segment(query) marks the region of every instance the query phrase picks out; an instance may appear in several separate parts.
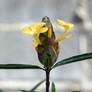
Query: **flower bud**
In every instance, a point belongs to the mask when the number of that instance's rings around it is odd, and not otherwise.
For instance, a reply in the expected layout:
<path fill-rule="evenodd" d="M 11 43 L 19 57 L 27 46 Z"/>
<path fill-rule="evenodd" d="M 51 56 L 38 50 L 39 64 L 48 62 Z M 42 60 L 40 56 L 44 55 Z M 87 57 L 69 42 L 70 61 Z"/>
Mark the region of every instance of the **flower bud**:
<path fill-rule="evenodd" d="M 42 44 L 37 46 L 38 52 L 37 50 L 39 61 L 47 68 L 49 68 L 56 62 L 58 55 L 57 51 L 58 47 L 58 42 L 57 44 L 53 43 L 55 42 L 55 36 L 52 25 L 49 18 L 48 17 L 44 17 L 42 20 L 42 22 L 45 22 L 47 27 L 48 27 L 48 31 L 43 33 L 41 33 L 39 34 L 39 38 L 41 42 L 41 43 Z"/>
<path fill-rule="evenodd" d="M 58 57 L 59 51 L 60 53 L 61 45 L 59 45 L 59 42 L 63 40 L 71 38 L 74 34 L 73 33 L 67 36 L 65 36 L 69 30 L 73 27 L 73 24 L 71 23 L 67 23 L 59 19 L 58 18 L 56 23 L 61 26 L 64 27 L 65 30 L 64 31 L 60 36 L 58 39 L 56 39 L 55 34 L 53 30 L 53 27 L 51 23 L 49 18 L 47 16 L 45 17 L 41 20 L 43 21 L 35 24 L 29 25 L 31 26 L 26 27 L 21 31 L 24 33 L 29 34 L 33 36 L 35 40 L 34 44 L 34 48 L 36 49 L 38 56 L 39 60 L 41 63 L 42 64 L 43 64 L 46 69 L 50 69 L 56 61 Z"/>

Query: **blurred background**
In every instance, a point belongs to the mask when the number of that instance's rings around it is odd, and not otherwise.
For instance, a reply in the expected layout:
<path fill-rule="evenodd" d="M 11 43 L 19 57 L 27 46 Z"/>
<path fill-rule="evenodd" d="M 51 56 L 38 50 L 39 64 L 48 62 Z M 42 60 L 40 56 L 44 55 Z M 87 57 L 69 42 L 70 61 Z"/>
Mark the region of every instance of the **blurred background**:
<path fill-rule="evenodd" d="M 58 18 L 67 22 L 70 22 L 76 25 L 74 27 L 72 30 L 75 34 L 76 35 L 67 40 L 63 41 L 61 41 L 62 47 L 57 61 L 66 58 L 76 55 L 88 52 L 92 52 L 92 31 L 91 33 L 92 27 L 92 22 L 91 24 L 92 18 L 92 0 L 0 0 L 0 64 L 30 64 L 43 66 L 39 63 L 37 56 L 37 54 L 33 46 L 33 40 L 32 36 L 25 34 L 21 33 L 22 28 L 28 25 L 30 25 L 37 22 L 40 22 L 43 17 L 47 16 L 51 19 L 52 23 L 56 22 L 57 17 Z M 57 92 L 68 92 L 74 90 L 87 90 L 92 91 L 92 78 L 91 66 L 92 64 L 86 60 L 85 62 L 80 62 L 67 65 L 54 69 L 51 73 L 50 80 L 55 81 Z M 0 70 L 0 89 L 5 90 L 2 92 L 20 92 L 17 90 L 22 89 L 29 89 L 33 87 L 36 83 L 45 78 L 45 74 L 43 71 L 39 70 Z M 56 33 L 57 37 L 64 31 L 54 26 L 54 30 L 56 30 Z M 44 84 L 37 90 L 44 92 L 45 84 Z"/>

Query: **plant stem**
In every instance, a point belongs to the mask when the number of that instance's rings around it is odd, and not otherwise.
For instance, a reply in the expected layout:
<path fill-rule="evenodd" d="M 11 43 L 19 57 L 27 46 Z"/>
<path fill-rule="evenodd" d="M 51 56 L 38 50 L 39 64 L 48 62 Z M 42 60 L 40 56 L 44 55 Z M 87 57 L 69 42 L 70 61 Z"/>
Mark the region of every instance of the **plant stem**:
<path fill-rule="evenodd" d="M 49 88 L 50 82 L 49 82 L 50 70 L 47 69 L 46 72 L 46 92 L 49 92 Z"/>

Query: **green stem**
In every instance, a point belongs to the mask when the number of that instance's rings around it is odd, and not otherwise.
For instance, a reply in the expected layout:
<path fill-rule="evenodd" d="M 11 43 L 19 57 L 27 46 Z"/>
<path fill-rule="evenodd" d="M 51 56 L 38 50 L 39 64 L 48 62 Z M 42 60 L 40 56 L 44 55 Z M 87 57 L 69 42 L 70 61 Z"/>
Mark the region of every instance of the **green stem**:
<path fill-rule="evenodd" d="M 49 88 L 50 82 L 49 82 L 50 70 L 47 69 L 46 72 L 46 92 L 49 92 Z"/>

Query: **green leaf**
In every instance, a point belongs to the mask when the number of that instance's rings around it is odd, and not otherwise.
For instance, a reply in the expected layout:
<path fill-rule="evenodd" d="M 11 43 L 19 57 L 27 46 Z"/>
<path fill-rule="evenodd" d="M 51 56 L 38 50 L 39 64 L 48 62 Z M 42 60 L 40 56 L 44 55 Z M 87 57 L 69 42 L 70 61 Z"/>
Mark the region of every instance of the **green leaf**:
<path fill-rule="evenodd" d="M 81 92 L 79 91 L 71 91 L 74 92 Z"/>
<path fill-rule="evenodd" d="M 26 90 L 21 90 L 19 91 L 26 92 L 37 92 L 35 90 L 46 80 L 43 80 L 41 81 L 35 85 L 32 89 L 28 91 Z"/>
<path fill-rule="evenodd" d="M 34 86 L 30 91 L 33 91 L 37 89 L 45 80 L 43 80 L 41 81 Z"/>
<path fill-rule="evenodd" d="M 31 91 L 23 90 L 19 90 L 22 92 L 37 92 L 35 91 Z"/>
<path fill-rule="evenodd" d="M 39 66 L 33 65 L 21 64 L 0 64 L 0 69 L 44 69 Z"/>
<path fill-rule="evenodd" d="M 53 81 L 52 84 L 51 92 L 56 92 L 55 85 Z"/>
<path fill-rule="evenodd" d="M 28 92 L 30 91 L 24 90 L 19 90 L 22 92 Z"/>
<path fill-rule="evenodd" d="M 4 92 L 1 90 L 0 88 L 0 92 Z"/>
<path fill-rule="evenodd" d="M 52 68 L 53 68 L 63 65 L 76 62 L 88 59 L 92 59 L 92 51 L 91 53 L 87 53 L 75 56 L 62 60 L 56 63 Z"/>

